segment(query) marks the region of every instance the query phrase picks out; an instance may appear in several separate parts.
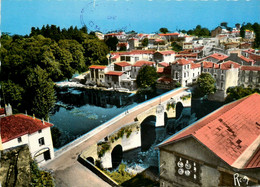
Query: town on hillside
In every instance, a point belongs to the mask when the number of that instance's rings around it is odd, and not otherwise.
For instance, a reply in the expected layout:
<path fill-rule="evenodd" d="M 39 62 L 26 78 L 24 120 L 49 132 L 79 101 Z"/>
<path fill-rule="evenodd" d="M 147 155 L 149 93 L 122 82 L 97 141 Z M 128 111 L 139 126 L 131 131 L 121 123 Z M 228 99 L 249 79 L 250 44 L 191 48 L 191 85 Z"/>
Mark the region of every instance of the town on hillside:
<path fill-rule="evenodd" d="M 155 34 L 133 33 L 127 34 L 123 32 L 104 34 L 97 32 L 95 33 L 98 38 L 105 41 L 112 39 L 119 41 L 114 47 L 116 51 L 111 51 L 107 56 L 108 61 L 107 65 L 91 65 L 89 68 L 89 73 L 80 77 L 85 85 L 92 87 L 102 87 L 108 90 L 128 91 L 132 91 L 137 89 L 136 79 L 139 71 L 143 66 L 150 66 L 155 67 L 158 77 L 156 87 L 159 89 L 170 90 L 178 86 L 189 87 L 194 85 L 202 73 L 210 73 L 215 80 L 216 93 L 209 95 L 210 99 L 215 100 L 223 101 L 227 95 L 227 89 L 230 87 L 240 86 L 254 88 L 260 88 L 260 51 L 252 48 L 255 37 L 254 31 L 249 30 L 245 30 L 244 39 L 240 35 L 240 24 L 238 24 L 232 29 L 227 30 L 227 23 L 224 22 L 215 29 L 211 31 L 211 37 L 201 37 L 189 35 L 181 32 Z M 177 45 L 179 50 L 175 51 Z"/>
<path fill-rule="evenodd" d="M 155 186 L 166 187 L 184 186 L 188 187 L 207 186 L 260 186 L 260 51 L 255 46 L 257 35 L 252 29 L 242 29 L 239 23 L 232 28 L 228 27 L 227 23 L 223 22 L 211 32 L 211 36 L 196 36 L 187 32 L 170 32 L 164 27 L 159 34 L 114 32 L 105 34 L 98 32 L 92 33 L 100 40 L 106 42 L 110 52 L 106 56 L 105 63 L 89 64 L 87 71 L 67 81 L 55 82 L 55 86 L 82 87 L 93 90 L 128 93 L 127 98 L 138 93 L 141 89 L 153 89 L 157 91 L 157 96 L 128 108 L 124 108 L 110 120 L 100 121 L 100 125 L 77 137 L 66 145 L 55 149 L 54 143 L 61 132 L 52 126 L 56 126 L 43 114 L 41 119 L 34 115 L 18 113 L 8 102 L 0 110 L 0 186 L 84 186 L 88 187 L 105 186 Z M 190 116 L 193 97 L 200 101 L 206 100 L 221 101 L 223 106 L 190 123 L 185 121 L 180 125 L 181 129 L 176 128 L 173 135 L 160 136 L 155 129 L 165 130 L 169 119 L 177 120 L 184 116 L 184 109 Z M 139 153 L 134 152 L 130 157 L 140 155 L 147 160 L 155 158 L 157 164 L 142 170 L 139 174 L 127 169 L 127 164 L 122 162 L 125 153 L 141 148 L 145 142 L 144 137 L 151 140 L 153 135 L 160 142 L 150 149 L 152 156 L 140 149 Z M 30 76 L 25 85 L 34 89 L 30 94 L 39 93 L 47 87 L 53 90 L 54 84 L 50 84 L 46 71 L 37 66 L 33 70 L 37 76 Z M 55 43 L 39 34 L 38 39 L 43 43 L 48 43 L 59 52 L 65 56 L 72 59 L 72 55 L 59 49 L 58 44 L 69 48 L 66 42 L 53 45 Z M 243 89 L 250 89 L 237 94 L 242 97 L 227 100 L 230 90 L 239 87 Z M 44 61 L 53 57 L 50 49 L 43 52 L 47 57 L 42 61 L 58 67 L 57 61 Z M 20 92 L 25 91 L 18 85 L 14 92 L 15 97 L 4 96 L 4 98 L 18 98 Z M 153 117 L 152 131 L 144 124 Z M 48 108 L 47 103 L 41 104 L 35 103 L 38 107 Z M 37 81 L 45 83 L 39 91 Z M 76 122 L 72 121 L 69 128 L 74 128 Z M 80 96 L 82 100 L 86 99 L 81 91 Z M 62 71 L 56 71 L 52 76 Z M 54 98 L 51 104 L 55 105 Z M 110 110 L 115 110 L 111 105 Z M 196 93 L 200 89 L 201 93 Z"/>

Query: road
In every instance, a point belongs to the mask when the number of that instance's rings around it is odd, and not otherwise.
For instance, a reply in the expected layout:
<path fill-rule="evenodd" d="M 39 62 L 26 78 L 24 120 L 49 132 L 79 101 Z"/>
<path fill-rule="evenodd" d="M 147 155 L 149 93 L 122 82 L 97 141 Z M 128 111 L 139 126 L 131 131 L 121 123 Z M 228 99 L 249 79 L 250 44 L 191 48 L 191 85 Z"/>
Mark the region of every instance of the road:
<path fill-rule="evenodd" d="M 113 123 L 104 129 L 103 129 L 94 135 L 84 140 L 77 145 L 73 145 L 57 157 L 47 163 L 43 167 L 47 169 L 52 170 L 54 175 L 55 181 L 57 186 L 66 187 L 105 187 L 110 185 L 105 182 L 89 170 L 76 161 L 79 154 L 85 150 L 90 146 L 97 143 L 97 142 L 121 127 L 122 126 L 129 123 L 134 122 L 135 117 L 139 114 L 147 110 L 152 107 L 159 105 L 160 103 L 168 100 L 172 97 L 186 90 L 185 88 L 181 88 L 169 95 L 166 95 L 152 99 L 152 101 L 148 103 L 141 104 L 136 106 L 137 110 L 132 110 L 119 120 L 117 120 Z M 143 104 L 143 107 L 137 107 Z"/>

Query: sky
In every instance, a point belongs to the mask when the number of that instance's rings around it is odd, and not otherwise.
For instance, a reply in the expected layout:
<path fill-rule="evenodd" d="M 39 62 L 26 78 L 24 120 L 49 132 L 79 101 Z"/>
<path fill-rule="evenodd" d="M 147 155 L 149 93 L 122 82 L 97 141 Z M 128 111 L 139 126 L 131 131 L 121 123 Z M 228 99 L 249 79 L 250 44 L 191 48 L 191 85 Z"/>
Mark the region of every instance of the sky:
<path fill-rule="evenodd" d="M 98 30 L 104 33 L 115 30 L 121 30 L 129 31 L 134 30 L 140 33 L 152 33 L 157 32 L 162 27 L 166 27 L 172 32 L 183 29 L 187 30 L 195 28 L 198 24 L 211 30 L 215 28 L 222 22 L 227 22 L 229 27 L 233 27 L 237 23 L 260 22 L 260 0 L 1 0 L 1 31 L 21 35 L 30 34 L 31 27 L 41 27 L 48 24 L 60 26 L 60 28 L 67 28 L 71 26 L 76 26 L 80 28 L 85 24 L 91 32 Z"/>

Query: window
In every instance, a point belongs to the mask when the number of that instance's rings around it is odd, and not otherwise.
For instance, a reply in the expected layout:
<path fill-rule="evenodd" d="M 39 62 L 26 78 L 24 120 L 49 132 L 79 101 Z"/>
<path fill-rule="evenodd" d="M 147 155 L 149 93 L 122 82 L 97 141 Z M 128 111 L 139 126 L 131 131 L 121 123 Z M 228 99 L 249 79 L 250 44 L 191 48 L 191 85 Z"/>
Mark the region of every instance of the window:
<path fill-rule="evenodd" d="M 19 143 L 23 142 L 22 141 L 21 137 L 19 137 L 17 138 L 18 142 Z"/>
<path fill-rule="evenodd" d="M 221 79 L 223 82 L 224 78 L 224 75 L 221 75 Z"/>
<path fill-rule="evenodd" d="M 126 56 L 126 61 L 130 61 L 130 56 Z"/>
<path fill-rule="evenodd" d="M 184 73 L 184 79 L 186 77 L 186 73 Z"/>
<path fill-rule="evenodd" d="M 43 136 L 42 138 L 38 139 L 39 145 L 40 146 L 45 145 L 44 138 Z"/>
<path fill-rule="evenodd" d="M 176 175 L 182 177 L 191 181 L 199 184 L 200 182 L 200 166 L 199 164 L 195 162 L 184 158 L 178 157 L 176 159 Z"/>
<path fill-rule="evenodd" d="M 41 128 L 39 131 L 38 129 L 38 133 L 41 133 L 42 132 Z"/>

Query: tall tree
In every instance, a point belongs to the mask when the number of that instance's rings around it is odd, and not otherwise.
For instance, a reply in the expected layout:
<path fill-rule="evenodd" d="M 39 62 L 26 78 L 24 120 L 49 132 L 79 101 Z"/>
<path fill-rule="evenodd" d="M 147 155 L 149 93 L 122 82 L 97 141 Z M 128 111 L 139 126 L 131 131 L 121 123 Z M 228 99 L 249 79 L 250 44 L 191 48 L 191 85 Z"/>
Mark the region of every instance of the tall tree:
<path fill-rule="evenodd" d="M 214 93 L 216 89 L 215 88 L 215 82 L 216 82 L 215 80 L 210 73 L 202 73 L 199 77 L 197 81 L 197 86 L 196 91 L 199 96 L 203 96 L 207 95 L 212 94 Z"/>
<path fill-rule="evenodd" d="M 29 107 L 31 107 L 27 109 L 30 113 L 34 113 L 37 117 L 42 118 L 47 118 L 49 113 L 54 106 L 56 100 L 55 95 L 54 85 L 52 81 L 48 77 L 48 75 L 46 71 L 37 66 L 28 76 L 26 80 L 26 100 L 27 102 L 25 106 Z"/>
<path fill-rule="evenodd" d="M 148 45 L 148 38 L 144 38 L 142 41 L 142 45 L 143 47 L 147 47 Z"/>
<path fill-rule="evenodd" d="M 146 88 L 150 87 L 154 88 L 158 77 L 158 75 L 156 71 L 156 68 L 154 67 L 145 65 L 145 66 L 142 67 L 139 71 L 137 76 L 136 81 L 138 88 Z"/>
<path fill-rule="evenodd" d="M 84 55 L 86 59 L 85 60 L 87 65 L 96 64 L 107 64 L 108 62 L 106 55 L 109 53 L 109 50 L 106 44 L 102 41 L 96 38 L 89 38 L 91 39 L 86 39 L 83 43 L 83 47 L 85 51 L 85 53 Z"/>
<path fill-rule="evenodd" d="M 109 37 L 105 42 L 108 47 L 109 47 L 110 51 L 116 51 L 117 50 L 117 46 L 119 39 L 118 41 L 117 37 Z"/>

